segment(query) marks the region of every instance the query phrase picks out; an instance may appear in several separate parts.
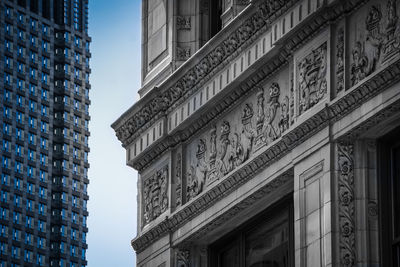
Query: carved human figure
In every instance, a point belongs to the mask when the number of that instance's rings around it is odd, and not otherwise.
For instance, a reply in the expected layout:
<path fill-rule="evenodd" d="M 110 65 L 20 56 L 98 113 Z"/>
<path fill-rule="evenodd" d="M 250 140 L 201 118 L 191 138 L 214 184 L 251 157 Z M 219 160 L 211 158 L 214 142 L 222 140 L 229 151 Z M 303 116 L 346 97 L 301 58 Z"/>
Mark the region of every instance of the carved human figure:
<path fill-rule="evenodd" d="M 278 124 L 279 126 L 280 132 L 282 133 L 288 129 L 289 127 L 289 97 L 287 96 L 285 96 L 282 102 L 281 107 L 281 114 L 280 119 Z"/>
<path fill-rule="evenodd" d="M 196 154 L 197 162 L 195 167 L 191 166 L 190 167 L 190 171 L 188 174 L 188 179 L 187 194 L 188 200 L 189 200 L 196 196 L 203 191 L 207 174 L 207 166 L 205 162 L 206 143 L 204 139 L 200 139 L 198 143 L 197 150 Z"/>
<path fill-rule="evenodd" d="M 210 144 L 209 163 L 209 170 L 207 180 L 207 184 L 208 184 L 214 181 L 217 177 L 216 168 L 217 146 L 217 142 L 216 125 L 215 125 L 211 128 L 210 133 Z"/>
<path fill-rule="evenodd" d="M 221 177 L 226 174 L 230 171 L 228 163 L 226 157 L 229 145 L 230 145 L 229 135 L 230 133 L 230 126 L 229 122 L 225 121 L 224 120 L 221 126 L 221 133 L 219 147 L 218 152 L 218 156 L 216 164 L 216 170 L 218 174 L 218 177 Z"/>
<path fill-rule="evenodd" d="M 228 161 L 227 170 L 232 170 L 241 164 L 244 160 L 244 154 L 243 147 L 241 143 L 240 137 L 238 133 L 234 133 L 230 143 L 231 145 L 230 155 L 228 157 Z"/>
<path fill-rule="evenodd" d="M 351 65 L 351 81 L 352 87 L 363 79 L 368 75 L 367 70 L 368 63 L 368 59 L 364 53 L 364 49 L 361 43 L 362 42 L 357 41 L 354 48 L 352 52 L 352 57 L 353 61 Z"/>
<path fill-rule="evenodd" d="M 278 128 L 274 125 L 274 121 L 276 117 L 277 111 L 280 105 L 278 101 L 280 95 L 280 91 L 279 84 L 275 82 L 273 83 L 272 83 L 269 89 L 269 95 L 270 97 L 268 102 L 267 115 L 265 119 L 265 122 L 263 132 L 265 142 L 268 144 L 277 139 L 280 135 L 279 128 Z"/>
<path fill-rule="evenodd" d="M 262 89 L 261 90 L 257 92 L 257 109 L 256 128 L 256 146 L 257 148 L 261 146 L 264 142 L 263 141 L 263 136 L 262 132 L 264 124 L 265 117 L 264 108 L 264 93 Z"/>
<path fill-rule="evenodd" d="M 240 163 L 241 163 L 248 159 L 253 149 L 253 142 L 256 136 L 256 134 L 252 126 L 251 120 L 254 114 L 252 106 L 250 103 L 246 103 L 245 106 L 242 111 L 242 123 L 243 127 L 242 129 L 241 136 L 237 139 L 240 139 L 243 150 L 243 155 Z"/>
<path fill-rule="evenodd" d="M 380 23 L 382 16 L 381 9 L 380 11 L 380 6 L 375 6 L 374 4 L 371 8 L 365 20 L 367 32 L 365 44 L 365 53 L 368 59 L 367 67 L 366 72 L 366 76 L 376 70 L 377 65 L 380 58 L 381 50 L 383 42 L 383 37 L 380 31 Z"/>

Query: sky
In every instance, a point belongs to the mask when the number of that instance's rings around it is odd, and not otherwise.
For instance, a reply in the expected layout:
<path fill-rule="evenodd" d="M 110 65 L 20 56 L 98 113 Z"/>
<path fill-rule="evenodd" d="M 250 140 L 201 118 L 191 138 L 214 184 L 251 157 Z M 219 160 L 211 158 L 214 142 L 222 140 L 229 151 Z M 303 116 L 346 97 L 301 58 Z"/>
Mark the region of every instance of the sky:
<path fill-rule="evenodd" d="M 89 34 L 92 38 L 91 49 L 92 56 L 90 64 L 92 72 L 90 77 L 91 87 L 90 96 L 91 100 L 90 113 L 91 117 L 89 145 L 91 150 L 89 156 L 90 167 L 89 174 L 90 183 L 88 189 L 89 198 L 88 207 L 89 212 L 88 223 L 89 230 L 88 237 L 88 249 L 87 253 L 88 267 L 114 267 L 135 266 L 135 254 L 130 244 L 131 239 L 136 236 L 136 218 L 137 172 L 125 164 L 125 152 L 110 125 L 138 99 L 137 91 L 140 87 L 141 55 L 141 0 L 89 0 Z"/>

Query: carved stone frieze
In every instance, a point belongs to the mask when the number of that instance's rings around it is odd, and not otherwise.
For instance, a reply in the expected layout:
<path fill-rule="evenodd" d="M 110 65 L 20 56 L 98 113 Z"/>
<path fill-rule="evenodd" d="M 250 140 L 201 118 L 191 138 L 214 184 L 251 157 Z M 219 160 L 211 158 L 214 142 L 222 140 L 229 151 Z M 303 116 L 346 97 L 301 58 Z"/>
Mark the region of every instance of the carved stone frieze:
<path fill-rule="evenodd" d="M 142 220 L 144 225 L 149 223 L 158 217 L 167 210 L 169 205 L 168 200 L 168 165 L 165 166 L 143 181 L 143 197 L 142 201 L 143 205 L 143 216 Z"/>
<path fill-rule="evenodd" d="M 178 30 L 190 30 L 191 28 L 191 17 L 189 16 L 177 16 L 176 19 L 176 26 Z"/>
<path fill-rule="evenodd" d="M 343 144 L 339 143 L 337 147 L 338 149 L 338 181 L 339 227 L 339 234 L 340 258 L 341 266 L 355 266 L 356 262 L 355 232 L 355 210 L 354 179 L 354 164 L 353 145 L 349 144 Z"/>
<path fill-rule="evenodd" d="M 207 135 L 200 137 L 198 141 L 196 156 L 196 160 L 188 163 L 190 167 L 186 175 L 187 183 L 187 199 L 188 201 L 202 192 L 205 188 L 226 175 L 248 160 L 254 151 L 264 146 L 269 144 L 279 138 L 283 132 L 287 131 L 289 127 L 289 97 L 281 94 L 280 85 L 276 82 L 272 82 L 268 88 L 267 105 L 264 107 L 264 90 L 259 90 L 256 94 L 256 109 L 257 115 L 254 116 L 253 102 L 247 102 L 236 112 L 240 114 L 239 122 L 240 126 L 233 129 L 230 121 L 226 119 L 222 120 L 218 130 L 216 125 L 212 126 Z M 232 121 L 233 126 L 236 121 Z"/>
<path fill-rule="evenodd" d="M 116 133 L 118 139 L 125 143 L 129 142 L 136 133 L 137 135 L 138 130 L 158 114 L 165 111 L 184 95 L 190 91 L 199 81 L 216 68 L 234 51 L 243 45 L 272 18 L 276 18 L 280 14 L 292 6 L 295 0 L 289 2 L 281 0 L 263 0 L 256 8 L 254 14 L 250 16 L 234 31 L 223 41 L 210 52 L 196 65 L 185 73 L 176 83 L 150 99 L 144 104 L 142 108 L 129 117 L 122 125 L 115 129 Z M 180 49 L 177 53 L 177 60 L 186 60 L 190 55 L 187 49 Z"/>
<path fill-rule="evenodd" d="M 344 29 L 342 26 L 338 31 L 337 42 L 336 46 L 337 50 L 336 55 L 336 94 L 344 89 L 344 48 L 345 50 L 344 43 Z"/>
<path fill-rule="evenodd" d="M 313 50 L 301 60 L 297 63 L 298 77 L 297 86 L 299 94 L 299 113 L 300 115 L 315 105 L 327 95 L 327 43 L 325 42 L 317 48 Z"/>

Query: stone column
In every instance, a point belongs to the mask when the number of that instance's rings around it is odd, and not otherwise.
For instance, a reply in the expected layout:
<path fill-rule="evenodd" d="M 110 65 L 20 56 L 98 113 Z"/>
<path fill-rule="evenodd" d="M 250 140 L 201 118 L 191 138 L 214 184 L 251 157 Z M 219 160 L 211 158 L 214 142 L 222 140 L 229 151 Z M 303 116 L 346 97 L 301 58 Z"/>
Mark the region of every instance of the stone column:
<path fill-rule="evenodd" d="M 336 226 L 334 230 L 335 233 L 334 246 L 333 250 L 335 254 L 333 266 L 379 266 L 379 260 L 378 207 L 378 199 L 376 165 L 376 149 L 374 141 L 366 140 L 360 140 L 352 142 L 340 142 L 336 144 L 335 153 L 335 167 L 333 193 L 335 198 L 335 206 L 333 224 Z"/>

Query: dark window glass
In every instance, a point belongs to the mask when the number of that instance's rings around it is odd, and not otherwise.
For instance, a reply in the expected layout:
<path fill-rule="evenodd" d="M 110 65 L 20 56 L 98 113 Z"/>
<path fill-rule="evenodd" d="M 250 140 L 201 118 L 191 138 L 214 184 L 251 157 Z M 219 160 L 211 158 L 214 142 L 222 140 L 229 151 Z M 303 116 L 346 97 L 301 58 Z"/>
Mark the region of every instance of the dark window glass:
<path fill-rule="evenodd" d="M 293 242 L 292 207 L 291 200 L 285 200 L 278 205 L 266 211 L 262 215 L 246 224 L 220 240 L 216 242 L 209 247 L 211 267 L 288 267 L 293 266 Z"/>
<path fill-rule="evenodd" d="M 381 211 L 380 215 L 381 219 L 381 237 L 382 266 L 387 266 L 400 267 L 400 128 L 396 129 L 381 139 L 379 143 L 379 151 L 380 195 Z"/>

